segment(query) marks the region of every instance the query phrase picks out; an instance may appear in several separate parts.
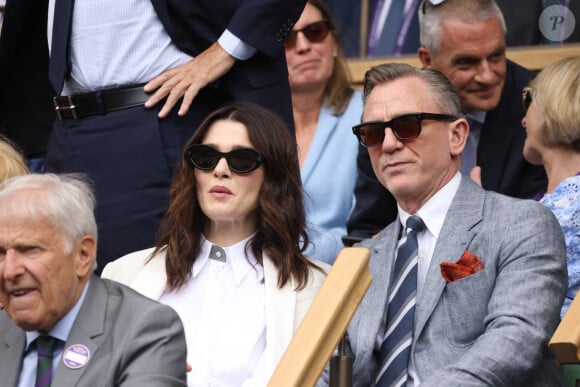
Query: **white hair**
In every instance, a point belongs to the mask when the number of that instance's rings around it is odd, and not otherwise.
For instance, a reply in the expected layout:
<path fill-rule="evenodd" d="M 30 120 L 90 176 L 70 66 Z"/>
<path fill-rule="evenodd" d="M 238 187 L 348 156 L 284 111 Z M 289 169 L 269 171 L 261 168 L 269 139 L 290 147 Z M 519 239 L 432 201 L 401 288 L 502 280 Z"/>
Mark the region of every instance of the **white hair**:
<path fill-rule="evenodd" d="M 81 175 L 73 174 L 31 174 L 14 177 L 6 180 L 0 186 L 0 217 L 12 216 L 16 215 L 27 218 L 36 218 L 43 217 L 50 221 L 58 232 L 64 237 L 66 251 L 70 252 L 75 242 L 80 238 L 88 235 L 97 240 L 97 227 L 94 215 L 95 197 L 88 182 Z M 93 256 L 95 268 L 96 268 L 96 261 Z"/>
<path fill-rule="evenodd" d="M 433 5 L 429 0 L 423 0 L 418 10 L 419 23 L 420 27 L 420 44 L 431 52 L 432 55 L 437 55 L 441 46 L 442 40 L 442 25 L 444 21 L 449 19 L 460 20 L 466 23 L 477 21 L 487 21 L 494 18 L 498 18 L 505 36 L 506 30 L 506 24 L 501 10 L 494 0 L 446 0 L 437 5 Z"/>

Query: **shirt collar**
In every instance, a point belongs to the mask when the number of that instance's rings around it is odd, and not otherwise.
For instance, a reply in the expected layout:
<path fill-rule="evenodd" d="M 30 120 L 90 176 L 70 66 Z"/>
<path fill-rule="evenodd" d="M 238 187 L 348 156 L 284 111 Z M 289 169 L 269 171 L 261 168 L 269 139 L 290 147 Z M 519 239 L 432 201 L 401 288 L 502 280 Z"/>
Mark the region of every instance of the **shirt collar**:
<path fill-rule="evenodd" d="M 56 324 L 50 331 L 48 335 L 60 340 L 64 343 L 66 342 L 86 295 L 90 281 L 89 279 L 85 285 L 81 295 L 71 310 L 63 317 Z M 28 350 L 30 345 L 37 338 L 43 334 L 37 331 L 28 331 L 26 334 L 26 350 Z"/>
<path fill-rule="evenodd" d="M 249 272 L 253 270 L 257 272 L 260 281 L 263 277 L 263 269 L 249 247 L 246 252 L 246 246 L 251 239 L 256 234 L 252 234 L 247 238 L 228 247 L 221 246 L 226 253 L 226 262 L 221 262 L 209 259 L 209 255 L 213 244 L 203 236 L 201 246 L 199 257 L 195 261 L 192 268 L 192 277 L 196 277 L 200 273 L 207 263 L 222 265 L 230 265 L 234 276 L 235 282 L 239 285 Z"/>
<path fill-rule="evenodd" d="M 422 206 L 416 214 L 422 219 L 427 229 L 437 238 L 438 237 L 442 227 L 448 210 L 459 187 L 462 176 L 458 171 L 453 178 L 445 185 Z M 398 206 L 399 217 L 404 229 L 407 220 L 411 215 Z"/>
<path fill-rule="evenodd" d="M 486 116 L 486 112 L 478 110 L 474 110 L 468 114 L 464 114 L 465 117 L 468 117 L 478 122 L 482 125 L 484 124 Z"/>

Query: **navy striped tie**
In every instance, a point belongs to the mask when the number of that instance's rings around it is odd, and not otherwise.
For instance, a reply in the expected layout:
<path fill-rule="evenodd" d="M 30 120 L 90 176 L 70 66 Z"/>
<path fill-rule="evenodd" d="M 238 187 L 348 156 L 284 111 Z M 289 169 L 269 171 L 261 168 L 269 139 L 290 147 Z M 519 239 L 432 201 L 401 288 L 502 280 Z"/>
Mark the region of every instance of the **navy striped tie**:
<path fill-rule="evenodd" d="M 35 387 L 48 387 L 51 385 L 52 377 L 52 368 L 53 352 L 56 339 L 50 336 L 43 335 L 38 337 L 36 340 L 37 358 L 36 380 Z"/>
<path fill-rule="evenodd" d="M 426 227 L 419 216 L 410 216 L 406 224 L 407 234 L 405 240 L 398 249 L 389 289 L 385 335 L 380 349 L 379 362 L 380 366 L 376 381 L 376 386 L 384 387 L 397 386 L 405 386 L 407 379 L 407 370 L 410 357 L 413 334 L 413 328 L 416 300 L 417 278 L 417 253 L 418 247 L 417 234 Z"/>

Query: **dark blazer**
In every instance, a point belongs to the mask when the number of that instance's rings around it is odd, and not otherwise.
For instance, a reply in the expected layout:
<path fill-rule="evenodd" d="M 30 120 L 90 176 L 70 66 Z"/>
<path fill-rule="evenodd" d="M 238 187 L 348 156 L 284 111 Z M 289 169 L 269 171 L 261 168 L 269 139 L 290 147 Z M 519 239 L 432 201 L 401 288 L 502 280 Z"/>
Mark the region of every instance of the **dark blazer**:
<path fill-rule="evenodd" d="M 55 116 L 51 99 L 54 94 L 48 80 L 48 49 L 46 36 L 47 0 L 6 0 L 5 12 L 0 39 L 0 132 L 12 140 L 22 149 L 26 156 L 32 158 L 44 156 Z"/>
<path fill-rule="evenodd" d="M 169 387 L 186 386 L 186 343 L 182 324 L 176 312 L 171 308 L 153 301 L 118 283 L 93 276 L 85 298 L 64 347 L 65 351 L 70 345 L 81 344 L 87 347 L 90 352 L 90 358 L 86 365 L 77 369 L 70 369 L 60 362 L 53 379 L 52 386 L 162 386 Z M 0 373 L 2 377 L 2 386 L 12 387 L 17 385 L 25 343 L 25 332 L 13 323 L 8 317 L 5 311 L 1 311 L 0 316 Z"/>
<path fill-rule="evenodd" d="M 547 186 L 547 178 L 543 166 L 529 164 L 524 158 L 522 154 L 526 133 L 520 122 L 524 115 L 521 99 L 522 90 L 536 74 L 508 60 L 506 76 L 501 98 L 497 107 L 487 113 L 482 130 L 477 152 L 477 163 L 482 169 L 482 184 L 483 188 L 519 198 L 531 198 Z M 357 163 L 359 175 L 355 188 L 356 205 L 349 219 L 347 227 L 350 236 L 370 237 L 395 219 L 397 215 L 396 200 L 377 180 L 372 169 L 367 150 L 360 146 Z"/>
<path fill-rule="evenodd" d="M 521 46 L 551 43 L 542 36 L 539 27 L 540 16 L 543 10 L 542 5 L 542 0 L 495 0 L 502 12 L 507 26 L 506 39 L 507 46 Z M 567 7 L 576 19 L 576 26 L 580 18 L 580 1 L 576 0 L 570 0 Z M 576 27 L 571 34 L 563 43 L 580 42 L 580 28 Z"/>

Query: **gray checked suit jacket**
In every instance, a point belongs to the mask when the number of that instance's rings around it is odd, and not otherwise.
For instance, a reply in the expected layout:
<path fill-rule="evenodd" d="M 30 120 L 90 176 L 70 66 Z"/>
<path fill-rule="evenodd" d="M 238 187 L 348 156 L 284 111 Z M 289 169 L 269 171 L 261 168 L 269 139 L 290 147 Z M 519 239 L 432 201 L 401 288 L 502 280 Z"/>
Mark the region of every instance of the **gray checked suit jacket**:
<path fill-rule="evenodd" d="M 540 204 L 530 200 L 515 199 L 482 189 L 463 175 L 461 184 L 446 215 L 428 272 L 422 296 L 416 309 L 412 357 L 422 386 L 562 386 L 561 373 L 547 347 L 547 342 L 559 322 L 559 314 L 567 284 L 567 274 L 565 244 L 559 224 L 550 211 Z M 381 319 L 384 313 L 390 277 L 400 232 L 400 222 L 396 221 L 389 225 L 375 238 L 364 241 L 360 245 L 371 250 L 370 270 L 373 278 L 371 286 L 347 330 L 351 352 L 355 358 L 353 373 L 353 386 L 373 386 L 378 364 L 374 350 Z M 440 262 L 456 262 L 467 249 L 483 261 L 484 269 L 472 275 L 447 284 L 440 273 Z"/>
<path fill-rule="evenodd" d="M 128 387 L 157 386 L 161 387 L 186 386 L 186 343 L 181 321 L 173 309 L 148 299 L 125 286 L 112 281 L 99 278 L 93 275 L 90 282 L 88 291 L 65 345 L 65 350 L 71 344 L 82 344 L 90 350 L 90 359 L 86 365 L 78 369 L 67 368 L 61 360 L 53 379 L 52 386 L 56 387 L 67 386 L 105 387 L 118 386 Z M 17 385 L 25 344 L 25 333 L 10 320 L 4 310 L 0 314 L 0 385 L 10 387 Z"/>

